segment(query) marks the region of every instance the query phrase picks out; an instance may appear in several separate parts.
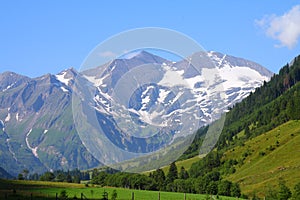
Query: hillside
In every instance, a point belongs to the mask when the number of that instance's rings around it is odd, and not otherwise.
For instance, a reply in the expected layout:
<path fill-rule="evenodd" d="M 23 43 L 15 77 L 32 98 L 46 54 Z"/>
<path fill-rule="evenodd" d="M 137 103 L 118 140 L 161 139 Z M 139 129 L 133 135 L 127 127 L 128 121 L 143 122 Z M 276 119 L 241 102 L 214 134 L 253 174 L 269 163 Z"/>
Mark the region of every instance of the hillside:
<path fill-rule="evenodd" d="M 14 177 L 2 168 L 0 166 L 0 178 L 5 179 L 11 179 Z"/>
<path fill-rule="evenodd" d="M 296 183 L 300 182 L 300 121 L 296 120 L 294 121 L 290 121 L 268 132 L 247 141 L 242 145 L 229 150 L 224 153 L 223 160 L 234 159 L 239 163 L 235 166 L 236 172 L 233 174 L 227 177 L 228 180 L 239 183 L 242 191 L 247 194 L 251 193 L 254 191 L 259 193 L 259 195 L 264 196 L 269 187 L 278 187 L 278 182 L 279 178 L 283 178 L 289 187 L 293 188 Z"/>
<path fill-rule="evenodd" d="M 300 119 L 300 87 L 298 82 L 300 81 L 300 55 L 294 59 L 293 65 L 286 64 L 280 71 L 279 74 L 274 75 L 269 82 L 264 82 L 263 86 L 256 89 L 254 93 L 250 93 L 250 95 L 242 101 L 231 108 L 230 111 L 226 115 L 226 119 L 223 131 L 218 143 L 218 149 L 226 148 L 230 144 L 234 145 L 234 137 L 243 130 L 246 132 L 245 141 L 250 137 L 253 137 L 266 132 L 290 120 L 296 119 Z"/>
<path fill-rule="evenodd" d="M 278 75 L 274 75 L 269 82 L 265 82 L 244 100 L 232 107 L 226 115 L 226 119 L 224 128 L 215 149 L 202 159 L 194 156 L 199 154 L 199 147 L 207 130 L 207 126 L 199 129 L 195 140 L 190 147 L 177 163 L 177 171 L 176 165 L 165 167 L 161 170 L 157 170 L 147 176 L 139 174 L 119 173 L 110 174 L 96 169 L 92 174 L 92 183 L 105 186 L 130 188 L 135 189 L 156 190 L 220 195 L 240 197 L 244 194 L 251 196 L 253 192 L 258 192 L 262 196 L 265 192 L 265 188 L 270 184 L 277 184 L 276 179 L 283 178 L 291 189 L 300 179 L 292 176 L 298 176 L 297 172 L 299 160 L 293 156 L 298 156 L 293 151 L 298 149 L 299 145 L 297 142 L 300 138 L 299 134 L 300 104 L 300 60 L 298 56 L 292 66 L 288 65 L 284 66 Z M 5 139 L 9 136 L 6 132 L 5 122 L 1 122 L 3 135 L 7 135 Z M 35 130 L 30 130 L 25 141 L 30 140 L 29 135 L 35 135 Z M 44 131 L 44 135 L 48 136 L 48 131 Z M 186 177 L 186 169 L 189 173 Z M 182 166 L 185 170 L 181 171 Z"/>
<path fill-rule="evenodd" d="M 204 157 L 202 156 L 197 155 L 197 156 L 190 158 L 182 160 L 176 161 L 177 170 L 180 171 L 181 167 L 184 167 L 186 171 L 190 169 L 192 164 L 202 159 Z M 169 170 L 170 166 L 168 165 L 169 166 L 165 166 L 161 168 L 165 174 L 167 174 Z M 149 175 L 150 173 L 151 172 L 152 172 L 156 170 L 151 170 L 149 171 L 147 171 L 142 174 L 144 174 Z"/>
<path fill-rule="evenodd" d="M 229 112 L 226 113 L 226 117 L 223 129 L 216 147 L 218 150 L 223 152 L 225 150 L 241 144 L 249 139 L 249 138 L 257 136 L 270 130 L 290 120 L 295 120 L 300 119 L 300 84 L 298 83 L 300 80 L 300 55 L 294 59 L 293 64 L 284 66 L 279 73 L 274 75 L 269 82 L 265 82 L 261 87 L 256 88 L 254 92 L 240 102 L 229 108 Z M 198 154 L 203 139 L 208 129 L 207 127 L 199 129 L 193 142 L 189 148 L 180 159 L 191 158 Z M 241 131 L 245 133 L 242 138 L 240 135 Z"/>
<path fill-rule="evenodd" d="M 225 124 L 220 137 L 218 143 L 215 147 L 215 151 L 210 152 L 205 158 L 192 164 L 189 172 L 192 177 L 198 178 L 210 174 L 220 174 L 223 179 L 231 181 L 240 185 L 242 193 L 251 196 L 257 192 L 260 196 L 264 196 L 269 188 L 278 189 L 278 187 L 272 187 L 279 183 L 279 179 L 285 181 L 287 186 L 292 190 L 296 183 L 300 183 L 299 164 L 300 138 L 299 134 L 300 128 L 300 67 L 300 57 L 294 59 L 293 65 L 287 65 L 282 68 L 278 74 L 273 76 L 270 81 L 265 83 L 253 93 L 230 109 L 226 116 Z M 184 158 L 190 157 L 194 156 L 197 149 L 201 144 L 202 139 L 205 135 L 205 127 L 197 136 L 197 140 L 194 141 L 189 150 L 185 153 Z"/>

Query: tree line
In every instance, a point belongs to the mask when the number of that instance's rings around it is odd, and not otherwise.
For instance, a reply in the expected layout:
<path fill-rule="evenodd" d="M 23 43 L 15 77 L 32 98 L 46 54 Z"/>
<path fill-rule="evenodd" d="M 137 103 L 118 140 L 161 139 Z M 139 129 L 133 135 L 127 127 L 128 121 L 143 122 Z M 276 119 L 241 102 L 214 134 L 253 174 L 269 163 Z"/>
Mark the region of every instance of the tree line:
<path fill-rule="evenodd" d="M 81 180 L 90 180 L 90 172 L 87 171 L 85 172 L 78 169 L 70 170 L 66 171 L 62 170 L 57 170 L 52 172 L 48 171 L 42 174 L 36 174 L 38 173 L 30 174 L 29 175 L 29 170 L 25 169 L 18 175 L 18 180 L 35 180 L 46 181 L 61 182 L 76 183 L 80 183 Z"/>
<path fill-rule="evenodd" d="M 168 172 L 166 173 L 161 169 L 153 170 L 149 175 L 141 174 L 135 174 L 123 172 L 112 173 L 112 174 L 102 171 L 93 170 L 93 174 L 91 183 L 103 186 L 119 187 L 131 189 L 178 192 L 206 194 L 230 196 L 237 197 L 241 197 L 241 191 L 239 186 L 237 183 L 233 183 L 227 180 L 223 180 L 220 171 L 219 173 L 219 168 L 223 166 L 218 153 L 212 152 L 206 157 L 192 165 L 191 169 L 187 171 L 183 166 L 178 170 L 175 162 L 170 164 Z M 220 170 L 225 172 L 227 170 Z"/>

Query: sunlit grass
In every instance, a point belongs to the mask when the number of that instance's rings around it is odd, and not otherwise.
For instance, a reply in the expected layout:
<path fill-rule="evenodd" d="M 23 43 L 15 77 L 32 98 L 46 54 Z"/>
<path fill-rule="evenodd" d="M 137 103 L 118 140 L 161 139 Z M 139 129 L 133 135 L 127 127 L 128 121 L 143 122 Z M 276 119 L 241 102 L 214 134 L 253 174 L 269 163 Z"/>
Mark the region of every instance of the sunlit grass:
<path fill-rule="evenodd" d="M 254 191 L 263 196 L 268 187 L 277 188 L 279 178 L 283 178 L 286 182 L 288 186 L 292 189 L 297 182 L 300 182 L 300 121 L 290 121 L 266 133 L 251 139 L 245 142 L 244 146 L 240 146 L 230 150 L 225 153 L 225 159 L 235 159 L 239 161 L 239 165 L 236 168 L 236 172 L 228 177 L 228 180 L 239 183 L 243 193 L 250 194 Z"/>

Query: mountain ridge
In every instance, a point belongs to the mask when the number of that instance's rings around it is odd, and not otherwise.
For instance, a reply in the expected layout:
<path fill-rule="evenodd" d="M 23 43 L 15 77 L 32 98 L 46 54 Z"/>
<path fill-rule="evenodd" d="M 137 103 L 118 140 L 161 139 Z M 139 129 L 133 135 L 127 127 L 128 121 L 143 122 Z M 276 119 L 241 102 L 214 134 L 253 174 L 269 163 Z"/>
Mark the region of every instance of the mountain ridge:
<path fill-rule="evenodd" d="M 8 161 L 6 165 L 4 161 L 0 165 L 14 175 L 18 174 L 22 169 L 26 168 L 33 172 L 41 173 L 46 170 L 83 168 L 90 168 L 98 166 L 100 163 L 90 152 L 83 143 L 80 138 L 74 125 L 72 114 L 72 105 L 71 100 L 75 85 L 75 79 L 81 74 L 72 68 L 63 71 L 55 75 L 48 74 L 34 78 L 29 78 L 15 73 L 10 76 L 15 78 L 7 78 L 10 72 L 0 74 L 0 86 L 2 86 L 2 91 L 0 88 L 0 119 L 3 126 L 1 133 L 2 136 L 1 140 L 0 150 L 5 156 L 0 159 Z M 125 61 L 116 60 L 107 69 L 114 73 L 112 76 L 112 82 L 118 80 L 123 73 L 126 73 L 135 66 L 153 62 L 161 64 L 166 62 L 166 65 L 174 63 L 149 53 L 144 52 Z M 101 109 L 106 109 L 105 98 L 105 78 L 97 76 L 96 70 L 81 72 L 91 79 L 84 82 L 90 83 L 94 80 L 102 80 L 94 83 L 99 89 L 102 100 L 96 102 Z M 228 100 L 233 103 L 238 101 L 249 94 L 255 87 L 263 83 L 266 78 L 261 78 L 260 81 L 255 82 L 256 85 L 248 89 L 245 85 L 245 90 L 237 87 L 226 94 L 234 96 Z M 150 99 L 158 99 L 158 96 L 153 89 L 148 95 Z M 151 106 L 150 102 L 142 105 L 147 107 Z M 251 78 L 248 80 L 241 80 L 247 83 Z M 190 82 L 194 86 L 197 82 Z M 256 75 L 252 77 L 265 77 Z M 197 87 L 194 87 L 199 91 L 202 90 Z M 147 88 L 141 88 L 141 92 Z M 231 69 L 235 69 L 232 64 Z M 127 66 L 129 62 L 131 66 Z M 230 69 L 229 65 L 226 69 Z M 201 87 L 201 83 L 197 84 Z M 253 71 L 253 73 L 260 74 Z M 145 58 L 142 57 L 146 54 Z"/>

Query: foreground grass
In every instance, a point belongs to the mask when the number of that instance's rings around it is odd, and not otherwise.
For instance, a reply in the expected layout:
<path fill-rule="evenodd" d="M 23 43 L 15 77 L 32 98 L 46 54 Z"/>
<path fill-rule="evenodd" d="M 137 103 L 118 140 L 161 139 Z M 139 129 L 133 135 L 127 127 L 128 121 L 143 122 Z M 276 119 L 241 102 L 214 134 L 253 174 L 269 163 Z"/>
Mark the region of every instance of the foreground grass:
<path fill-rule="evenodd" d="M 234 159 L 238 160 L 240 164 L 236 169 L 236 172 L 228 177 L 227 179 L 239 183 L 243 193 L 251 195 L 253 192 L 258 193 L 259 196 L 263 197 L 269 188 L 278 188 L 278 180 L 281 178 L 285 180 L 288 187 L 292 189 L 297 182 L 300 182 L 300 121 L 290 121 L 266 133 L 256 137 L 244 143 L 244 146 L 240 146 L 230 150 L 225 153 L 225 159 Z"/>
<path fill-rule="evenodd" d="M 59 195 L 62 190 L 65 190 L 67 194 L 70 199 L 74 199 L 74 197 L 80 199 L 82 193 L 84 196 L 84 198 L 91 199 L 100 199 L 103 197 L 103 193 L 107 191 L 109 200 L 113 191 L 116 190 L 118 195 L 117 200 L 132 200 L 132 193 L 134 193 L 134 199 L 141 200 L 153 200 L 158 199 L 160 193 L 160 200 L 184 200 L 184 193 L 164 192 L 152 191 L 134 190 L 118 188 L 104 187 L 105 188 L 97 187 L 91 187 L 93 186 L 86 187 L 82 184 L 58 183 L 50 182 L 28 181 L 14 181 L 0 180 L 0 199 L 5 199 L 5 194 L 8 199 L 30 199 L 30 194 L 35 198 L 32 199 L 55 199 L 56 193 Z M 195 194 L 186 194 L 186 200 L 199 200 L 210 199 L 209 195 Z M 219 199 L 226 200 L 230 200 L 237 199 L 230 197 L 221 197 Z"/>

